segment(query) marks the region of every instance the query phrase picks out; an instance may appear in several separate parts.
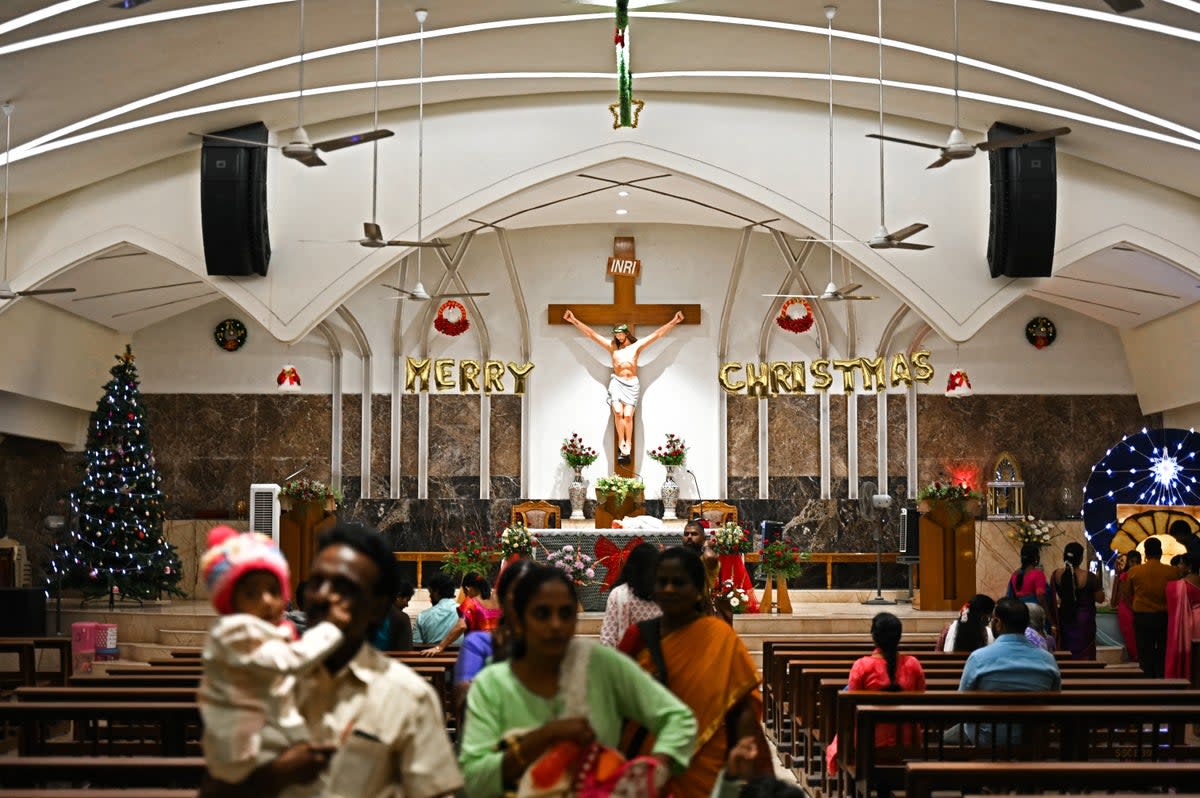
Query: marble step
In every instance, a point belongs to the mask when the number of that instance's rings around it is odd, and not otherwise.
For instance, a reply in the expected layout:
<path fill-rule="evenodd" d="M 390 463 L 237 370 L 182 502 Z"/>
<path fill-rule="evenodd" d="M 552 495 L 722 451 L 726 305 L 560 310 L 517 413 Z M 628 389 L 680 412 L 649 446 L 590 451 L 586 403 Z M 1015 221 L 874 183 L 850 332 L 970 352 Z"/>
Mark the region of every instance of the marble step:
<path fill-rule="evenodd" d="M 202 649 L 207 639 L 207 629 L 169 629 L 158 629 L 158 642 L 164 645 L 168 645 L 178 649 Z"/>

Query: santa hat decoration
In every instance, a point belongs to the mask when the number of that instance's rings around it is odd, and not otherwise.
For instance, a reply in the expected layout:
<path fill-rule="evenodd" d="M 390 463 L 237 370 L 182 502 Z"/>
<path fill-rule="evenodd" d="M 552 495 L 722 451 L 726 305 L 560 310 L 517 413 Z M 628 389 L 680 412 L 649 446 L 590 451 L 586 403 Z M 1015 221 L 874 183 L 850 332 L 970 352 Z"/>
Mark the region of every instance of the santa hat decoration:
<path fill-rule="evenodd" d="M 241 533 L 227 526 L 218 526 L 209 531 L 208 548 L 199 565 L 215 608 L 221 614 L 230 614 L 235 611 L 232 600 L 235 585 L 242 576 L 253 571 L 266 571 L 275 575 L 280 582 L 282 599 L 286 601 L 290 599 L 290 577 L 287 561 L 271 539 L 254 532 Z"/>
<path fill-rule="evenodd" d="M 301 378 L 295 366 L 291 364 L 286 364 L 282 368 L 277 377 L 277 382 L 278 390 L 286 392 L 297 392 L 301 391 Z"/>
<path fill-rule="evenodd" d="M 961 398 L 973 395 L 973 390 L 967 373 L 964 369 L 958 368 L 950 370 L 945 391 L 946 396 L 952 398 Z"/>

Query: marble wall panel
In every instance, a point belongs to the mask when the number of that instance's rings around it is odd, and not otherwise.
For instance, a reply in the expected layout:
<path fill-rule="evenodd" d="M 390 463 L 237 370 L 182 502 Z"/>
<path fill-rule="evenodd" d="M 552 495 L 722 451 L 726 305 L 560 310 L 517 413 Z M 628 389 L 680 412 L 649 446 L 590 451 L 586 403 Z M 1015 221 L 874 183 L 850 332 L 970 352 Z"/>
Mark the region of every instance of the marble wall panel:
<path fill-rule="evenodd" d="M 907 397 L 903 394 L 889 394 L 887 398 L 888 433 L 888 471 L 891 476 L 907 477 L 907 431 L 908 427 L 907 414 Z"/>
<path fill-rule="evenodd" d="M 803 476 L 819 474 L 820 469 L 819 432 L 820 413 L 819 398 L 816 394 L 778 396 L 770 400 L 768 417 L 769 439 L 768 466 L 771 477 Z"/>
<path fill-rule="evenodd" d="M 391 445 L 391 396 L 384 394 L 376 394 L 372 396 L 371 410 L 372 414 L 371 425 L 371 452 L 372 496 L 382 498 L 390 494 Z"/>
<path fill-rule="evenodd" d="M 342 398 L 342 451 L 343 473 L 344 477 L 352 477 L 357 481 L 361 471 L 361 399 L 359 394 L 345 394 Z"/>
<path fill-rule="evenodd" d="M 1134 396 L 1047 396 L 983 395 L 957 401 L 938 396 L 918 397 L 919 424 L 918 428 L 919 478 L 922 485 L 955 473 L 966 475 L 977 488 L 987 480 L 998 454 L 1008 450 L 1019 462 L 1026 485 L 1026 512 L 1053 519 L 1077 513 L 1082 489 L 1093 465 L 1114 440 L 1147 424 Z M 1064 487 L 1073 493 L 1069 502 L 1060 498 Z"/>
<path fill-rule="evenodd" d="M 521 471 L 522 419 L 522 398 L 514 395 L 495 395 L 490 398 L 490 472 L 493 478 L 499 476 L 519 478 Z"/>
<path fill-rule="evenodd" d="M 855 397 L 857 408 L 857 455 L 860 480 L 865 479 L 867 475 L 874 475 L 878 473 L 878 451 L 879 429 L 877 421 L 877 399 L 875 394 L 860 394 Z M 889 471 L 891 466 L 889 461 Z"/>
<path fill-rule="evenodd" d="M 471 495 L 463 483 L 463 479 L 474 479 L 473 495 L 477 498 L 479 494 L 478 481 L 480 470 L 480 400 L 478 396 L 460 395 L 430 395 L 429 400 L 429 496 L 443 498 Z M 435 478 L 438 486 L 435 493 Z"/>
<path fill-rule="evenodd" d="M 52 542 L 52 535 L 42 524 L 47 515 L 68 513 L 67 493 L 81 483 L 84 466 L 83 454 L 64 451 L 58 444 L 8 435 L 0 443 L 0 496 L 7 507 L 8 535 L 27 546 L 35 584 L 40 583 L 43 567 L 48 558 L 48 548 Z"/>
<path fill-rule="evenodd" d="M 848 475 L 848 441 L 847 426 L 848 422 L 847 403 L 847 397 L 843 394 L 830 394 L 830 422 L 831 476 L 835 479 L 846 479 Z"/>
<path fill-rule="evenodd" d="M 401 475 L 416 477 L 418 470 L 419 412 L 419 397 L 410 393 L 401 397 L 401 424 L 400 435 Z M 415 496 L 415 482 L 411 493 L 401 494 Z"/>
<path fill-rule="evenodd" d="M 734 477 L 757 477 L 758 469 L 758 419 L 757 398 L 739 395 L 726 395 L 727 419 L 727 442 L 728 448 L 727 473 L 730 480 L 730 489 Z"/>

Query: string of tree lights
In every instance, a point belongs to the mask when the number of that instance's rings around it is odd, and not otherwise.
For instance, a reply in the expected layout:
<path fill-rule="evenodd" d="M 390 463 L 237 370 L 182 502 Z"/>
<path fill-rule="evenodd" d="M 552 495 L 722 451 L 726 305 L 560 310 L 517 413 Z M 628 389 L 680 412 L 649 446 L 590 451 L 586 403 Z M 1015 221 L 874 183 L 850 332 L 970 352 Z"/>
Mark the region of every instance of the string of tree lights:
<path fill-rule="evenodd" d="M 1106 562 L 1112 561 L 1117 554 L 1110 547 L 1114 536 L 1118 531 L 1117 504 L 1160 506 L 1200 505 L 1200 460 L 1196 457 L 1200 447 L 1200 436 L 1192 429 L 1186 430 L 1169 428 L 1149 430 L 1143 428 L 1140 433 L 1124 436 L 1092 469 L 1091 475 L 1084 489 L 1083 517 L 1087 534 L 1100 559 Z"/>
<path fill-rule="evenodd" d="M 162 536 L 164 499 L 145 420 L 145 408 L 138 386 L 138 377 L 130 346 L 111 370 L 111 378 L 104 386 L 105 393 L 91 417 L 85 454 L 85 472 L 81 484 L 69 494 L 74 522 L 63 539 L 54 542 L 49 567 L 49 587 L 81 590 L 86 600 L 107 596 L 111 607 L 118 600 L 158 599 L 163 592 L 179 596 L 180 561 L 173 547 Z"/>

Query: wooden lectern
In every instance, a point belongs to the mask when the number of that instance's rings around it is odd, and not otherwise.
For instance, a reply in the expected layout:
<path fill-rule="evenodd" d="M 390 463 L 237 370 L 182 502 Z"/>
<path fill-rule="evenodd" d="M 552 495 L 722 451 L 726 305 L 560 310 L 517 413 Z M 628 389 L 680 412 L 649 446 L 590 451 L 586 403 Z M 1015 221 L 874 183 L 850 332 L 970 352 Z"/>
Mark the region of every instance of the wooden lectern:
<path fill-rule="evenodd" d="M 979 502 L 971 500 L 961 508 L 945 501 L 922 502 L 919 506 L 921 513 L 919 525 L 920 553 L 920 590 L 914 601 L 914 608 L 922 610 L 957 610 L 975 594 L 975 515 Z"/>
<path fill-rule="evenodd" d="M 614 495 L 608 494 L 605 501 L 597 503 L 595 510 L 595 529 L 612 529 L 612 521 L 630 517 L 645 515 L 645 506 L 644 493 L 640 491 L 626 495 L 624 502 L 618 504 Z"/>
<path fill-rule="evenodd" d="M 316 540 L 319 535 L 335 526 L 337 521 L 336 516 L 327 510 L 327 502 L 297 502 L 280 516 L 280 549 L 288 561 L 290 569 L 292 595 L 295 595 L 298 583 L 308 577 L 315 554 Z"/>

